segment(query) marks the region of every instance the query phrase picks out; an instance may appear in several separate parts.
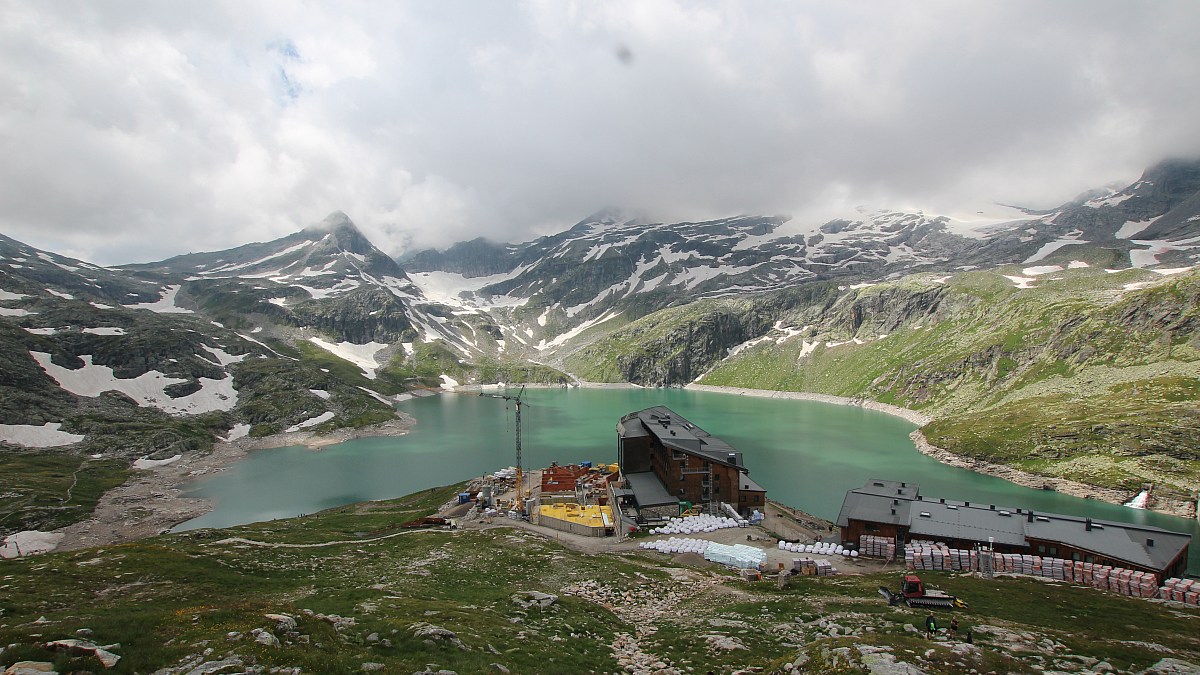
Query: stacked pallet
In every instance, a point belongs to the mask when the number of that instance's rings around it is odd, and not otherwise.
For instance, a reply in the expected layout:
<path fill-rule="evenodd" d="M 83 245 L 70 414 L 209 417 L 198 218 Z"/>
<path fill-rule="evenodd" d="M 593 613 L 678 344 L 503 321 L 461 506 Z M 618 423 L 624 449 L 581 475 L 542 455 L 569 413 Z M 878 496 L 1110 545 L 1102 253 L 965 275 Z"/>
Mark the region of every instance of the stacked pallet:
<path fill-rule="evenodd" d="M 806 558 L 797 558 L 793 560 L 793 571 L 804 576 L 832 576 L 838 573 L 836 569 L 827 560 L 821 559 L 817 560 Z"/>
<path fill-rule="evenodd" d="M 896 544 L 893 538 L 865 534 L 860 536 L 859 545 L 859 551 L 861 555 L 889 559 L 894 559 L 896 552 Z"/>
<path fill-rule="evenodd" d="M 921 541 L 914 541 L 905 546 L 905 557 L 906 567 L 911 570 L 935 570 L 939 571 L 960 570 L 970 571 L 973 567 L 974 561 L 973 552 L 950 549 L 944 544 Z"/>
<path fill-rule="evenodd" d="M 1134 597 L 1155 597 L 1159 595 L 1158 578 L 1155 574 L 1098 564 L 1025 554 L 1013 554 L 950 549 L 944 544 L 914 540 L 905 547 L 905 562 L 908 570 L 929 570 L 980 571 L 980 556 L 990 556 L 993 572 L 1019 574 L 1075 582 L 1106 591 Z M 1180 583 L 1183 592 L 1181 601 L 1186 601 L 1186 593 L 1193 592 L 1193 598 L 1200 596 L 1200 582 L 1185 582 L 1191 584 L 1184 589 Z"/>
<path fill-rule="evenodd" d="M 1160 597 L 1165 600 L 1171 600 L 1196 606 L 1200 604 L 1200 582 L 1194 580 L 1175 578 L 1168 578 L 1160 590 Z"/>

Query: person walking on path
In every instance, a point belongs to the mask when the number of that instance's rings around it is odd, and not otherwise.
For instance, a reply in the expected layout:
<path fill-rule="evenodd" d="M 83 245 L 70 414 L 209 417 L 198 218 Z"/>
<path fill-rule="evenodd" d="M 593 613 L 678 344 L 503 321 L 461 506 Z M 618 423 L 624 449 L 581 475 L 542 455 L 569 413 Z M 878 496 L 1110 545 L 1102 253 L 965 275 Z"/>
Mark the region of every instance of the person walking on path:
<path fill-rule="evenodd" d="M 925 622 L 927 635 L 927 639 L 932 639 L 937 629 L 936 621 L 933 612 L 930 610 Z"/>
<path fill-rule="evenodd" d="M 956 638 L 958 635 L 959 623 L 957 618 L 952 618 L 949 628 L 951 636 Z"/>

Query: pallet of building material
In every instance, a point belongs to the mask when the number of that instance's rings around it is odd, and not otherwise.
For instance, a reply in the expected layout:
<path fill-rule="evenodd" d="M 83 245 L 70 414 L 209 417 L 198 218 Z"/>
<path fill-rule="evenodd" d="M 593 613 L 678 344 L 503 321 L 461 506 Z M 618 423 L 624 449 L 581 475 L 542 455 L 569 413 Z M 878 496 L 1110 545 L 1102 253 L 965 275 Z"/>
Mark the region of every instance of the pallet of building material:
<path fill-rule="evenodd" d="M 1200 605 L 1200 583 L 1190 580 L 1172 577 L 1164 580 L 1159 598 L 1181 602 L 1191 605 Z"/>
<path fill-rule="evenodd" d="M 859 545 L 860 555 L 890 559 L 895 558 L 896 548 L 895 540 L 891 538 L 865 534 L 860 536 Z"/>

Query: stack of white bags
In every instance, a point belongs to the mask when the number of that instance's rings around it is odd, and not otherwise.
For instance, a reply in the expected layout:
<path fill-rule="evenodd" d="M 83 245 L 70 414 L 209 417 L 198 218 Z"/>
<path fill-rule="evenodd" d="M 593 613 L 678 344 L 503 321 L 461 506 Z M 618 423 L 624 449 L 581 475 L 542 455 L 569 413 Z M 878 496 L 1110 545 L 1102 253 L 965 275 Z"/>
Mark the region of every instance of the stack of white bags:
<path fill-rule="evenodd" d="M 660 552 L 669 554 L 684 553 L 697 553 L 703 555 L 707 549 L 711 542 L 703 539 L 691 539 L 672 537 L 667 539 L 650 542 L 641 542 L 640 547 L 644 549 L 656 550 Z"/>
<path fill-rule="evenodd" d="M 812 544 L 803 544 L 780 541 L 777 547 L 781 550 L 797 553 L 806 553 L 822 555 L 841 555 L 845 557 L 859 557 L 858 551 L 846 549 L 841 545 L 830 542 L 824 542 Z"/>
<path fill-rule="evenodd" d="M 740 527 L 738 521 L 732 518 L 707 515 L 696 515 L 698 516 L 675 517 L 671 518 L 668 524 L 662 527 L 652 528 L 649 534 L 690 534 L 706 532 L 713 532 L 720 529 Z"/>

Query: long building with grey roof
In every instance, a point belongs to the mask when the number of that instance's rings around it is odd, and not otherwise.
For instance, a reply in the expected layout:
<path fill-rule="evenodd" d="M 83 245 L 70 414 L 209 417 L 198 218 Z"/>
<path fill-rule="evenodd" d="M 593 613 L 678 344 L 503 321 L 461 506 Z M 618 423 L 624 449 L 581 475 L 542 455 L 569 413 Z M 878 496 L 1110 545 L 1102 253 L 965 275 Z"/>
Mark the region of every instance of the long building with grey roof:
<path fill-rule="evenodd" d="M 1103 564 L 1161 574 L 1165 577 L 1182 575 L 1186 569 L 1191 535 L 1146 525 L 1124 523 L 985 504 L 921 496 L 918 484 L 889 480 L 872 480 L 862 487 L 848 491 L 837 520 L 844 542 L 857 542 L 862 534 L 894 538 L 899 546 L 914 539 L 943 542 L 953 548 L 993 547 L 998 552 L 1041 555 Z"/>
<path fill-rule="evenodd" d="M 723 502 L 731 504 L 743 515 L 766 508 L 765 490 L 750 478 L 741 453 L 720 438 L 713 436 L 665 406 L 656 406 L 624 415 L 618 423 L 618 461 L 622 475 L 633 492 L 640 512 L 649 515 L 673 515 L 678 512 L 679 501 L 708 506 Z"/>

